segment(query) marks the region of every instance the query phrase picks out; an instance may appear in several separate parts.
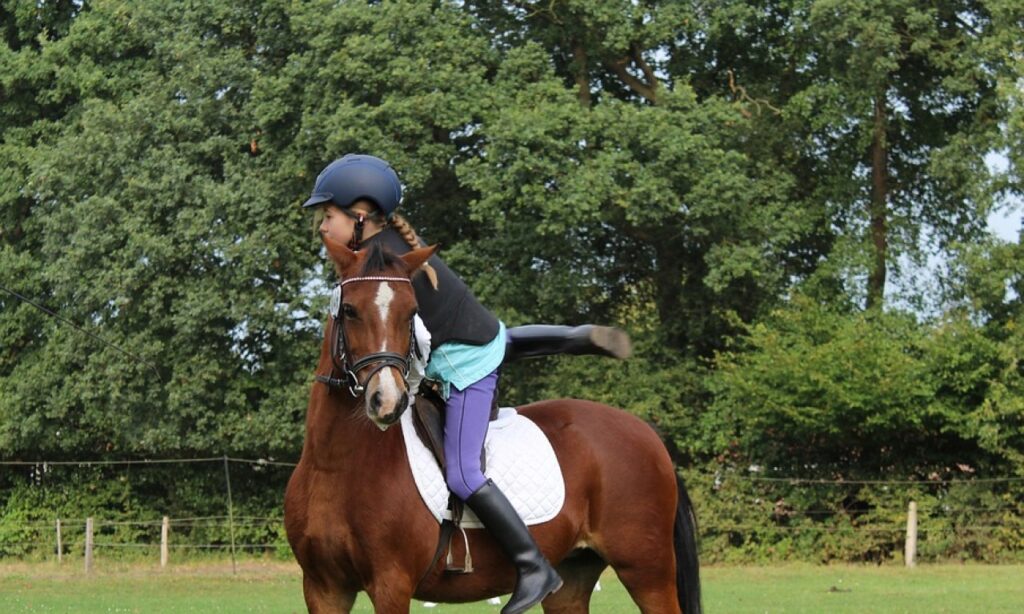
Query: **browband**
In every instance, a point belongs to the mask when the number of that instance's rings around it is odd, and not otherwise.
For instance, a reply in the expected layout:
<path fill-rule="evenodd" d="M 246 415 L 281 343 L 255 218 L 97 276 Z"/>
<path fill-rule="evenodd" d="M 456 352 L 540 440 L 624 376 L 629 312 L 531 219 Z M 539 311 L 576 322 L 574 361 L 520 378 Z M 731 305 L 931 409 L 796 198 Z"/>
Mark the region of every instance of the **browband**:
<path fill-rule="evenodd" d="M 340 285 L 344 286 L 350 283 L 361 281 L 395 282 L 402 282 L 411 283 L 411 279 L 404 277 L 378 276 L 363 276 L 361 277 L 354 277 L 343 280 Z"/>

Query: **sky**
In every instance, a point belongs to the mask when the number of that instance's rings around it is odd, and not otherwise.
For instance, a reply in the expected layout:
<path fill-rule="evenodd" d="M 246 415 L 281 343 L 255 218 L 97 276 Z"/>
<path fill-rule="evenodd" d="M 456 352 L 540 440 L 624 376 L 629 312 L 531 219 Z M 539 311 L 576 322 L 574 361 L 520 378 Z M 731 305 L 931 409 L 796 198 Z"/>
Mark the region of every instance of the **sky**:
<path fill-rule="evenodd" d="M 1002 239 L 1011 242 L 1017 242 L 1021 228 L 1021 218 L 1024 207 L 1024 200 L 1015 196 L 998 203 L 993 212 L 988 217 L 988 228 L 993 234 Z M 1005 152 L 992 152 L 985 156 L 985 163 L 992 175 L 1007 173 L 1010 167 L 1010 162 Z"/>
<path fill-rule="evenodd" d="M 1011 210 L 998 210 L 993 212 L 988 219 L 988 228 L 993 234 L 1002 239 L 1011 242 L 1017 242 L 1021 228 L 1021 220 L 1022 214 L 1021 207 L 1019 204 Z"/>

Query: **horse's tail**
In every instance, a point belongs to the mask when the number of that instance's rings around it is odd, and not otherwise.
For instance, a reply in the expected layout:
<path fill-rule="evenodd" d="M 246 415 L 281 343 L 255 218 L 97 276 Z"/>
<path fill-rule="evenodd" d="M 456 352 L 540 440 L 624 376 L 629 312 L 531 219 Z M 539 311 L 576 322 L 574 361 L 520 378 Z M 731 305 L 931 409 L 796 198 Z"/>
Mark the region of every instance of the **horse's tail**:
<path fill-rule="evenodd" d="M 697 530 L 696 519 L 692 503 L 681 478 L 677 476 L 678 499 L 673 536 L 676 564 L 676 574 L 677 592 L 680 606 L 684 614 L 702 614 L 697 543 Z"/>

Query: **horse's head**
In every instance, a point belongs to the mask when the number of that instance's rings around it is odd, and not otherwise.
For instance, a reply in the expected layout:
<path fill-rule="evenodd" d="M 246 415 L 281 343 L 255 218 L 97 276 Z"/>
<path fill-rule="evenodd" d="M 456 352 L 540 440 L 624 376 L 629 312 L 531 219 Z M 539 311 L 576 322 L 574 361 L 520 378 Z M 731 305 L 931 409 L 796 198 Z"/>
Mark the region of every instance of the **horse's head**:
<path fill-rule="evenodd" d="M 374 245 L 357 253 L 325 236 L 324 243 L 341 279 L 341 302 L 335 323 L 341 339 L 338 356 L 333 357 L 336 365 L 342 369 L 352 394 L 363 397 L 366 415 L 382 430 L 397 422 L 408 404 L 409 392 L 406 379 L 413 345 L 413 320 L 417 305 L 410 279 L 434 252 L 437 246 L 415 249 L 402 256 L 397 256 Z"/>

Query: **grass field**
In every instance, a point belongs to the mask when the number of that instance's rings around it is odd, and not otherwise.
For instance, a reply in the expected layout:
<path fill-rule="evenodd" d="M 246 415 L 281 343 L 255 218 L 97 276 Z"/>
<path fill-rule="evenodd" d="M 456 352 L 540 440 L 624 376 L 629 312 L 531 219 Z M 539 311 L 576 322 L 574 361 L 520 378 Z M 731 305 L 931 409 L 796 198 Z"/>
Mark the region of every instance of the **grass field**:
<path fill-rule="evenodd" d="M 893 567 L 787 565 L 771 567 L 709 567 L 702 570 L 705 610 L 711 614 L 751 613 L 940 612 L 1024 613 L 1024 566 L 936 565 L 908 569 Z M 164 571 L 150 565 L 101 563 L 97 572 L 85 578 L 79 564 L 0 564 L 0 612 L 160 613 L 304 612 L 298 568 L 290 564 L 247 561 L 239 565 L 239 575 L 232 576 L 230 562 L 175 565 Z M 602 590 L 593 595 L 592 613 L 615 613 L 636 611 L 625 591 L 611 572 L 602 577 Z M 416 601 L 411 611 L 425 614 L 446 613 L 497 612 L 500 607 L 486 604 L 442 605 L 429 609 Z M 361 594 L 355 612 L 373 612 L 367 598 Z"/>

